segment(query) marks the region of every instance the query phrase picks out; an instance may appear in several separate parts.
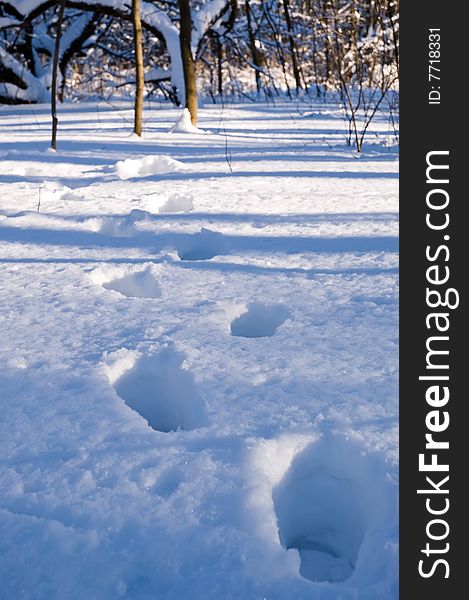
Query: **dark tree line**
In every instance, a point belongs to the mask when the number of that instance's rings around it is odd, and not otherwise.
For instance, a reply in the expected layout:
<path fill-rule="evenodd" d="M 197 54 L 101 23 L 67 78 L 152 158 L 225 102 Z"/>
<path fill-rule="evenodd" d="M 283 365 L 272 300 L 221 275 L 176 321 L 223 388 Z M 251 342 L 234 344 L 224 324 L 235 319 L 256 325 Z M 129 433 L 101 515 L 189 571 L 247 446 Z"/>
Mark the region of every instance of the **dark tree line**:
<path fill-rule="evenodd" d="M 350 128 L 350 142 L 360 147 L 366 128 L 358 123 L 358 113 L 366 113 L 365 124 L 382 106 L 392 104 L 399 74 L 399 0 L 76 0 L 75 0 L 66 0 L 60 48 L 57 58 L 59 69 L 59 98 L 96 96 L 111 97 L 122 92 L 131 94 L 138 84 L 137 105 L 145 95 L 163 96 L 176 104 L 188 106 L 194 124 L 197 118 L 198 93 L 217 102 L 222 96 L 256 98 L 280 95 L 322 96 L 332 91 L 336 92 L 346 113 Z M 61 0 L 0 0 L 0 103 L 40 102 L 50 100 L 55 42 Z"/>

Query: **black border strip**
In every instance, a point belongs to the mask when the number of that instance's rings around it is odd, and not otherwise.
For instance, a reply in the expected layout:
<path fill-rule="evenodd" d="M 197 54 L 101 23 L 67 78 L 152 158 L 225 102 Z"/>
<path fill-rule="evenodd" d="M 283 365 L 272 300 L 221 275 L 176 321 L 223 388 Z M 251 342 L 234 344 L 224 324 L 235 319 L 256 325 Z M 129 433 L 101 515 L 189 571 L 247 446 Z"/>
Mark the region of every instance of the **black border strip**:
<path fill-rule="evenodd" d="M 464 508 L 469 502 L 464 496 L 465 460 L 469 453 L 462 440 L 469 439 L 464 412 L 467 396 L 463 381 L 469 349 L 465 337 L 464 318 L 469 252 L 464 241 L 467 236 L 464 217 L 468 194 L 461 184 L 467 168 L 464 164 L 469 135 L 467 102 L 463 90 L 466 78 L 467 3 L 445 3 L 427 0 L 424 2 L 406 2 L 401 11 L 401 56 L 400 253 L 400 474 L 400 598 L 404 600 L 419 598 L 452 600 L 464 595 L 465 530 Z M 428 306 L 439 303 L 436 292 L 427 297 L 427 289 L 437 291 L 453 305 L 459 296 L 459 307 Z M 432 440 L 443 443 L 438 449 L 426 448 L 426 434 L 432 434 Z M 450 470 L 430 471 L 428 465 L 434 460 L 442 470 L 447 464 Z M 428 163 L 450 166 L 448 170 L 435 168 L 427 172 Z M 439 57 L 440 63 L 433 62 L 431 73 L 442 78 L 429 78 L 430 61 Z M 430 283 L 429 279 L 440 281 L 448 277 L 445 283 Z M 440 47 L 429 47 L 429 43 L 439 41 Z M 428 54 L 438 48 L 441 56 Z M 449 354 L 430 354 L 435 349 Z M 439 33 L 440 37 L 429 38 L 430 33 Z M 442 313 L 441 317 L 428 317 L 433 313 Z M 419 456 L 423 453 L 422 464 L 419 470 Z M 446 387 L 450 398 L 445 402 Z M 434 378 L 419 380 L 419 376 Z"/>

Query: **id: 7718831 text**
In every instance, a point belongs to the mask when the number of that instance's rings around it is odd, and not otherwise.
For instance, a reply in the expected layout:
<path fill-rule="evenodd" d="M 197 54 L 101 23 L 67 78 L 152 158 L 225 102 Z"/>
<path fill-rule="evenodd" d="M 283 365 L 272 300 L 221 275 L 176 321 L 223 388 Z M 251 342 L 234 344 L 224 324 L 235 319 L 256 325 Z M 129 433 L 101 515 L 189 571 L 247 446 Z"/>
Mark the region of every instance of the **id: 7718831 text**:
<path fill-rule="evenodd" d="M 428 38 L 428 81 L 430 84 L 430 89 L 428 95 L 428 103 L 432 105 L 438 105 L 441 103 L 440 76 L 441 38 L 440 29 L 429 29 Z"/>

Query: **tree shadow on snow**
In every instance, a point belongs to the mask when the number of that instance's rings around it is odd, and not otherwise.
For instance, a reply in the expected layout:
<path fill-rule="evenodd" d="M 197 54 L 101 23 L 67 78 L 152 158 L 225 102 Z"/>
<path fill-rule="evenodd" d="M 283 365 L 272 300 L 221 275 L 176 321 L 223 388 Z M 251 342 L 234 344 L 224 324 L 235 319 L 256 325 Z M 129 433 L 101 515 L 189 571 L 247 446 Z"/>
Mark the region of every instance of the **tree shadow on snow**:
<path fill-rule="evenodd" d="M 239 251 L 278 252 L 293 254 L 308 252 L 327 252 L 331 253 L 354 252 L 398 252 L 398 240 L 397 236 L 343 237 L 270 236 L 226 235 L 206 230 L 193 234 L 174 232 L 163 233 L 143 232 L 128 236 L 117 236 L 91 231 L 45 229 L 25 229 L 17 227 L 0 227 L 0 239 L 8 242 L 38 244 L 60 246 L 126 248 L 144 247 L 156 250 L 176 250 L 182 260 L 204 260 L 219 255 L 224 255 Z"/>

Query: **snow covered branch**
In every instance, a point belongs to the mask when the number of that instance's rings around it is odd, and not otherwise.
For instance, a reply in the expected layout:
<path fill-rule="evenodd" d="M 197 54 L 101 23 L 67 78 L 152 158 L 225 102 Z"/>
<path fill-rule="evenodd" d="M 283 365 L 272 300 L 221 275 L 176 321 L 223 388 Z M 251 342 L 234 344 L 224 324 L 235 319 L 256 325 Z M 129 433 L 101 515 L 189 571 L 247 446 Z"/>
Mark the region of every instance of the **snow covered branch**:
<path fill-rule="evenodd" d="M 50 96 L 46 87 L 43 82 L 29 71 L 19 61 L 0 46 L 0 102 L 5 104 L 34 103 L 44 102 L 48 100 Z"/>
<path fill-rule="evenodd" d="M 224 35 L 232 26 L 237 13 L 237 4 L 236 0 L 208 0 L 198 11 L 194 11 L 192 17 L 193 24 L 192 49 L 195 58 L 201 43 L 205 36 L 210 32 L 220 36 Z"/>
<path fill-rule="evenodd" d="M 19 0 L 15 2 L 0 0 L 0 29 L 16 28 L 20 31 L 26 31 L 24 47 L 19 50 L 18 45 L 13 49 L 4 44 L 2 56 L 10 58 L 2 58 L 2 98 L 17 102 L 38 102 L 47 97 L 47 91 L 50 87 L 53 38 L 49 33 L 49 20 L 45 16 L 55 5 L 54 0 Z M 82 50 L 88 40 L 95 34 L 95 25 L 99 15 L 106 15 L 127 21 L 131 20 L 131 0 L 67 0 L 67 9 L 83 11 L 76 18 L 68 18 L 61 45 L 60 68 L 63 76 L 71 58 Z M 151 0 L 142 0 L 141 7 L 142 26 L 163 41 L 171 63 L 171 67 L 165 76 L 159 76 L 158 80 L 170 80 L 172 89 L 180 102 L 184 102 L 185 88 L 180 45 L 180 33 L 176 15 L 171 15 L 158 7 Z M 208 0 L 192 13 L 193 31 L 193 53 L 195 58 L 202 40 L 211 32 L 219 36 L 226 32 L 232 24 L 236 10 L 236 0 Z M 15 65 L 14 76 L 11 65 L 13 60 Z M 27 83 L 23 76 L 28 70 Z M 23 62 L 18 54 L 23 54 Z M 37 20 L 42 16 L 42 22 Z"/>

